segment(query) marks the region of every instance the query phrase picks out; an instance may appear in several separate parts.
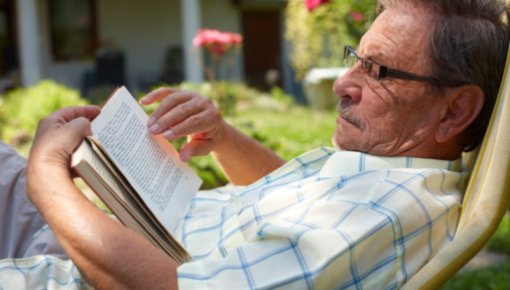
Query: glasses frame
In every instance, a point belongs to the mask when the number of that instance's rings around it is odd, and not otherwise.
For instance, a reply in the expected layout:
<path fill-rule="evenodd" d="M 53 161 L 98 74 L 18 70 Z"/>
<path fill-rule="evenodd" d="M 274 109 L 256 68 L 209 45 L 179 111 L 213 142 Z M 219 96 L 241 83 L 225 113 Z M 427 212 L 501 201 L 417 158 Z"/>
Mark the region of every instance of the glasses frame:
<path fill-rule="evenodd" d="M 386 78 L 390 78 L 414 81 L 424 82 L 438 86 L 446 86 L 453 87 L 459 85 L 454 85 L 446 83 L 440 81 L 436 78 L 428 76 L 423 76 L 399 70 L 393 69 L 375 62 L 359 56 L 354 49 L 350 46 L 346 45 L 344 48 L 344 62 L 347 67 L 351 67 L 347 63 L 350 55 L 356 56 L 356 62 L 360 62 L 364 71 L 368 73 L 373 71 L 374 65 L 380 66 L 378 71 L 377 80 L 380 81 Z"/>

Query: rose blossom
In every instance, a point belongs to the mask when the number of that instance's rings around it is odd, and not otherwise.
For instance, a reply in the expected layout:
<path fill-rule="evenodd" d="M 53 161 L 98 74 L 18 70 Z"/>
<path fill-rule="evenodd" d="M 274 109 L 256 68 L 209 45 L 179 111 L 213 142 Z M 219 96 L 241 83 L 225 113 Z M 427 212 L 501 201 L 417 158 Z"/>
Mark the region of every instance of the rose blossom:
<path fill-rule="evenodd" d="M 310 13 L 312 11 L 321 5 L 325 3 L 329 2 L 329 0 L 305 0 L 306 7 Z"/>
<path fill-rule="evenodd" d="M 208 29 L 201 29 L 192 41 L 193 45 L 199 47 L 203 47 L 212 54 L 218 56 L 223 55 L 231 46 L 238 45 L 242 43 L 242 36 L 239 34 L 228 32 L 223 32 L 218 30 Z"/>

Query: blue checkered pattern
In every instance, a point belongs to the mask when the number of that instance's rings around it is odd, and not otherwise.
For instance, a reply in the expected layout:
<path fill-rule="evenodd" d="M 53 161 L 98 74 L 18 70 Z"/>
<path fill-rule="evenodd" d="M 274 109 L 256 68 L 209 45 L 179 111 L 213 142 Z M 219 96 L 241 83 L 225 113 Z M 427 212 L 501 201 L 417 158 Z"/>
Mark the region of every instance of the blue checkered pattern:
<path fill-rule="evenodd" d="M 41 289 L 92 289 L 83 279 L 77 269 L 70 260 L 61 260 L 52 256 L 36 256 L 28 258 L 10 259 L 0 260 L 0 289 L 10 290 Z"/>
<path fill-rule="evenodd" d="M 465 176 L 457 162 L 400 157 L 396 158 L 378 157 L 360 153 L 321 148 L 294 159 L 270 175 L 247 187 L 230 186 L 210 191 L 200 192 L 191 203 L 177 233 L 178 237 L 192 255 L 193 260 L 180 266 L 178 271 L 179 289 L 397 289 L 404 283 L 443 246 L 450 241 L 455 233 Z M 29 258 L 0 260 L 0 289 L 81 289 L 87 288 L 73 263 L 48 256 L 36 256 Z"/>
<path fill-rule="evenodd" d="M 320 148 L 291 161 L 281 168 L 250 186 L 241 188 L 232 186 L 198 194 L 191 203 L 179 232 L 180 239 L 192 255 L 194 261 L 181 265 L 178 270 L 180 289 L 264 289 L 268 288 L 303 289 L 395 289 L 401 286 L 444 245 L 452 240 L 456 227 L 465 175 L 460 172 L 460 163 L 404 157 L 378 157 L 356 152 L 338 151 L 326 148 Z"/>

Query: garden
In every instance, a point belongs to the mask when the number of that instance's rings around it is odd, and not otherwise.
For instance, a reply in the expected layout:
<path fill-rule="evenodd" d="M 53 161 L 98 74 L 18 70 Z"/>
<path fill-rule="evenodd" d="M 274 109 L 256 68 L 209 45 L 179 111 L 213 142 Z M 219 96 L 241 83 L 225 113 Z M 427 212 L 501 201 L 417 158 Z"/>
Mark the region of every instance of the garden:
<path fill-rule="evenodd" d="M 232 56 L 242 44 L 242 38 L 238 35 L 204 29 L 194 42 L 197 49 L 202 48 L 207 54 L 203 69 L 208 81 L 200 84 L 184 83 L 172 85 L 177 88 L 199 92 L 215 101 L 220 108 L 224 117 L 228 122 L 272 149 L 286 160 L 319 146 L 331 146 L 331 135 L 335 127 L 337 114 L 335 108 L 316 110 L 294 102 L 295 98 L 285 93 L 281 88 L 275 87 L 265 92 L 228 80 L 228 68 Z M 344 43 L 355 46 L 374 17 L 374 0 L 343 0 L 321 1 L 289 1 L 286 10 L 286 37 L 293 45 L 294 49 L 290 57 L 298 79 L 303 78 L 306 72 L 313 67 L 339 66 Z M 23 155 L 27 155 L 39 120 L 60 108 L 72 105 L 99 104 L 108 96 L 89 98 L 85 98 L 76 90 L 50 80 L 45 80 L 32 87 L 14 89 L 0 96 L 0 140 L 13 146 Z M 462 289 L 510 289 L 510 262 L 507 258 L 505 263 L 460 272 L 441 288 L 445 290 Z M 226 184 L 227 180 L 217 165 L 210 156 L 191 158 L 190 165 L 204 181 L 202 188 L 212 188 Z M 507 213 L 496 233 L 485 249 L 510 258 L 510 217 Z M 149 115 L 156 107 L 152 105 L 144 108 Z M 177 149 L 185 140 L 181 139 L 173 142 Z M 148 92 L 138 92 L 135 97 L 139 98 Z"/>
<path fill-rule="evenodd" d="M 335 125 L 336 111 L 332 110 L 319 111 L 294 103 L 292 97 L 285 94 L 281 89 L 275 88 L 269 92 L 261 92 L 241 84 L 223 82 L 221 92 L 228 91 L 236 98 L 230 101 L 230 110 L 224 115 L 227 121 L 272 149 L 287 160 L 303 152 L 319 146 L 331 146 L 330 138 Z M 78 91 L 46 79 L 31 88 L 19 88 L 0 96 L 0 132 L 1 140 L 12 145 L 21 153 L 26 156 L 30 147 L 32 138 L 39 119 L 64 106 L 86 104 L 91 102 L 80 96 Z M 446 290 L 461 289 L 509 289 L 510 281 L 510 265 L 508 261 L 502 264 L 461 272 L 449 281 L 442 289 Z M 226 184 L 226 179 L 210 156 L 191 158 L 190 164 L 204 181 L 203 188 L 210 188 Z M 510 216 L 506 215 L 486 249 L 510 257 Z M 198 91 L 216 100 L 220 99 L 210 83 L 196 84 L 184 83 L 178 87 Z M 177 140 L 174 145 L 178 147 L 184 140 Z M 146 112 L 150 113 L 155 107 L 148 107 Z M 143 92 L 136 96 L 141 97 Z"/>

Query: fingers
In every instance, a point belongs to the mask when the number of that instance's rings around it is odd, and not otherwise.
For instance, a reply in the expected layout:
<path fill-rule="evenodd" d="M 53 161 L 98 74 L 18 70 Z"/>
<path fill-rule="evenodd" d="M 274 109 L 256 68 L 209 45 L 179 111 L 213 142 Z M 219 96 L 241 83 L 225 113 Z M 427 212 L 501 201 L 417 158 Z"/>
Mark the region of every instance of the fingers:
<path fill-rule="evenodd" d="M 38 128 L 36 132 L 36 138 L 37 140 L 39 135 L 45 135 L 47 131 L 52 131 L 69 123 L 73 121 L 73 124 L 69 126 L 71 131 L 79 134 L 82 138 L 87 135 L 91 134 L 90 124 L 90 120 L 96 117 L 100 112 L 100 108 L 96 106 L 84 106 L 78 107 L 67 107 L 59 110 L 55 112 L 51 115 L 39 121 Z"/>
<path fill-rule="evenodd" d="M 55 118 L 58 122 L 65 123 L 75 119 L 82 117 L 91 120 L 99 114 L 101 109 L 99 107 L 92 105 L 84 106 L 67 107 L 59 110 L 52 114 L 49 118 Z"/>
<path fill-rule="evenodd" d="M 149 120 L 148 124 L 150 131 L 154 134 L 162 134 L 167 139 L 171 140 L 188 135 L 199 133 L 207 133 L 214 130 L 221 121 L 221 115 L 219 111 L 210 99 L 194 93 L 183 91 L 178 91 L 167 96 L 158 107 Z"/>
<path fill-rule="evenodd" d="M 152 92 L 139 101 L 143 104 L 149 104 L 158 101 L 162 101 L 154 112 L 148 122 L 148 127 L 153 134 L 161 134 L 165 139 L 172 140 L 186 136 L 191 136 L 191 141 L 182 147 L 180 153 L 181 160 L 186 161 L 192 156 L 208 154 L 213 148 L 222 138 L 222 133 L 224 123 L 219 110 L 210 99 L 195 93 L 166 88 L 162 88 Z"/>
<path fill-rule="evenodd" d="M 170 140 L 182 137 L 189 135 L 196 134 L 200 135 L 200 139 L 211 139 L 215 137 L 215 134 L 218 129 L 218 124 L 217 120 L 220 119 L 219 113 L 204 111 L 199 113 L 191 116 L 173 126 L 169 129 L 163 133 L 163 138 L 164 137 Z"/>
<path fill-rule="evenodd" d="M 141 99 L 140 98 L 140 103 L 143 105 L 148 105 L 161 100 L 165 98 L 169 95 L 173 93 L 180 91 L 172 88 L 162 87 L 151 92 L 145 96 Z"/>
<path fill-rule="evenodd" d="M 71 139 L 77 140 L 81 140 L 82 139 L 86 136 L 92 135 L 91 126 L 90 127 L 90 122 L 87 118 L 81 117 L 74 119 L 69 122 L 64 126 L 68 127 L 66 129 L 72 137 Z"/>
<path fill-rule="evenodd" d="M 68 107 L 57 111 L 50 116 L 42 119 L 39 123 L 32 146 L 29 161 L 33 168 L 37 168 L 43 170 L 50 170 L 54 169 L 63 170 L 67 170 L 72 153 L 86 135 L 91 135 L 90 119 L 92 119 L 99 113 L 100 109 L 95 106 L 85 106 L 83 107 Z"/>
<path fill-rule="evenodd" d="M 191 141 L 184 145 L 181 149 L 179 153 L 181 161 L 186 162 L 192 157 L 195 156 L 202 156 L 208 154 L 212 149 L 214 145 L 212 141 L 210 140 L 191 140 Z"/>
<path fill-rule="evenodd" d="M 172 125 L 201 110 L 201 108 L 196 105 L 194 101 L 192 101 L 193 97 L 191 93 L 187 92 L 178 92 L 172 94 L 165 98 L 154 112 L 149 120 L 148 125 L 150 127 L 156 123 L 162 128 L 159 131 L 157 127 L 151 128 L 151 131 L 156 134 L 161 133 L 162 129 Z"/>

